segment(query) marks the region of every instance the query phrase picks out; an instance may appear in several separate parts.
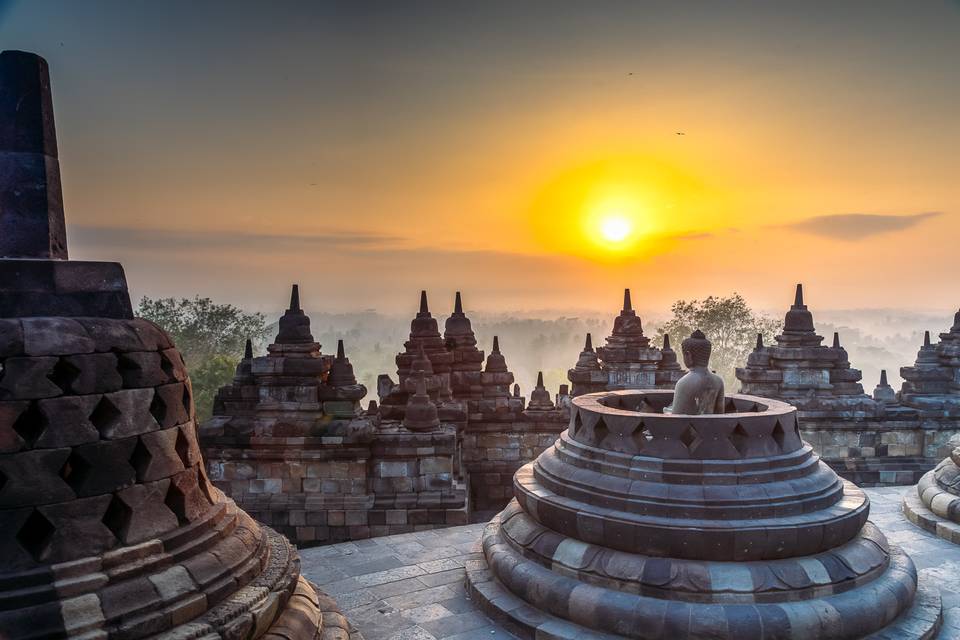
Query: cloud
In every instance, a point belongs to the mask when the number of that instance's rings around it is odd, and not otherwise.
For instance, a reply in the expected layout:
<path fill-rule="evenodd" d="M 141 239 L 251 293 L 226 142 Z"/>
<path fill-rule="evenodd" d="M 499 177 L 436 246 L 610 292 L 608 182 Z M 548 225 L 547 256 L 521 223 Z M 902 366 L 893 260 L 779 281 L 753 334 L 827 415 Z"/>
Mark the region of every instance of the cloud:
<path fill-rule="evenodd" d="M 841 214 L 817 216 L 784 226 L 789 228 L 824 237 L 848 241 L 857 241 L 876 235 L 907 230 L 920 224 L 925 220 L 942 215 L 942 212 L 922 212 L 908 215 L 850 214 Z"/>
<path fill-rule="evenodd" d="M 388 247 L 404 241 L 401 237 L 384 234 L 353 231 L 338 231 L 322 234 L 274 234 L 231 232 L 146 229 L 111 226 L 68 225 L 68 240 L 73 244 L 87 248 L 96 248 L 124 246 L 145 250 L 158 249 L 166 251 L 192 251 L 202 249 L 226 248 L 238 250 L 252 250 L 263 252 L 332 248 L 350 249 Z"/>

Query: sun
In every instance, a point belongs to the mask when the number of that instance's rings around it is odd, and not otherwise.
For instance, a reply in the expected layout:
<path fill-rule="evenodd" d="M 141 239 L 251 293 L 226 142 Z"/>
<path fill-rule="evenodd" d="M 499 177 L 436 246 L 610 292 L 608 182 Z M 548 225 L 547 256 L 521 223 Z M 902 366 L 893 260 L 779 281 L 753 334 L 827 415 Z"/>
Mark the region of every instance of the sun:
<path fill-rule="evenodd" d="M 622 214 L 610 214 L 603 217 L 600 222 L 600 232 L 604 239 L 613 243 L 619 243 L 625 241 L 630 235 L 633 230 L 633 224 L 631 220 Z"/>

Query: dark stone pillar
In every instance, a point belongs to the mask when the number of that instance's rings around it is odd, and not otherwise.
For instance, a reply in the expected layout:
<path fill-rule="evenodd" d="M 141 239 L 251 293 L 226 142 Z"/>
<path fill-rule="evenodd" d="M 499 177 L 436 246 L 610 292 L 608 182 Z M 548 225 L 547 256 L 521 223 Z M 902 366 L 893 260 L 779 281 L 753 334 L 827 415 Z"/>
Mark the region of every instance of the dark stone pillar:
<path fill-rule="evenodd" d="M 0 52 L 0 258 L 25 258 L 68 259 L 57 147 L 48 66 L 44 59 L 34 54 L 17 51 Z"/>

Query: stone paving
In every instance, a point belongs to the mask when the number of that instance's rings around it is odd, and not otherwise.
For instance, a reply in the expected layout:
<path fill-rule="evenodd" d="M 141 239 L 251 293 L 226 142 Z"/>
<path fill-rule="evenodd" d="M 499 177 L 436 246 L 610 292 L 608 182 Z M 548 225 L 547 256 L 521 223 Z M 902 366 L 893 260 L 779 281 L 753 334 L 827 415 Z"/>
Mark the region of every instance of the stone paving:
<path fill-rule="evenodd" d="M 416 640 L 449 639 L 457 640 L 510 639 L 515 637 L 484 615 L 468 597 L 464 588 L 465 567 L 480 558 L 478 543 L 484 524 L 396 535 L 301 550 L 303 574 L 338 601 L 345 614 L 368 640 Z M 919 568 L 921 579 L 938 585 L 942 594 L 945 618 L 940 640 L 960 638 L 960 548 L 912 525 L 901 512 L 901 496 L 915 487 L 903 486 L 865 489 L 871 500 L 871 520 L 881 528 L 889 541 L 904 548 Z"/>

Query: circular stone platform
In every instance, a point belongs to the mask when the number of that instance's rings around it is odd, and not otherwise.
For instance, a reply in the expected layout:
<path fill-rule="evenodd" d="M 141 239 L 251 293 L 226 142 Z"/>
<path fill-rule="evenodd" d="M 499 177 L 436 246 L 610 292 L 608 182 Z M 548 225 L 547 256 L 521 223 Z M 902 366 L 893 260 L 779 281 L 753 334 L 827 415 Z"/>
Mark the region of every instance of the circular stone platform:
<path fill-rule="evenodd" d="M 486 527 L 482 542 L 486 566 L 467 571 L 468 586 L 488 613 L 526 637 L 735 638 L 934 638 L 940 625 L 940 602 L 936 594 L 918 596 L 916 570 L 911 560 L 868 521 L 869 501 L 863 492 L 831 471 L 800 438 L 795 408 L 783 402 L 745 395 L 728 396 L 724 414 L 695 416 L 662 414 L 674 395 L 669 391 L 618 391 L 584 395 L 573 400 L 570 425 L 553 446 L 514 475 L 515 500 Z"/>
<path fill-rule="evenodd" d="M 918 483 L 915 490 L 904 496 L 903 505 L 904 513 L 911 522 L 955 544 L 960 544 L 960 465 L 960 448 L 955 448 L 949 457 L 945 459 L 934 469 L 925 474 Z"/>

